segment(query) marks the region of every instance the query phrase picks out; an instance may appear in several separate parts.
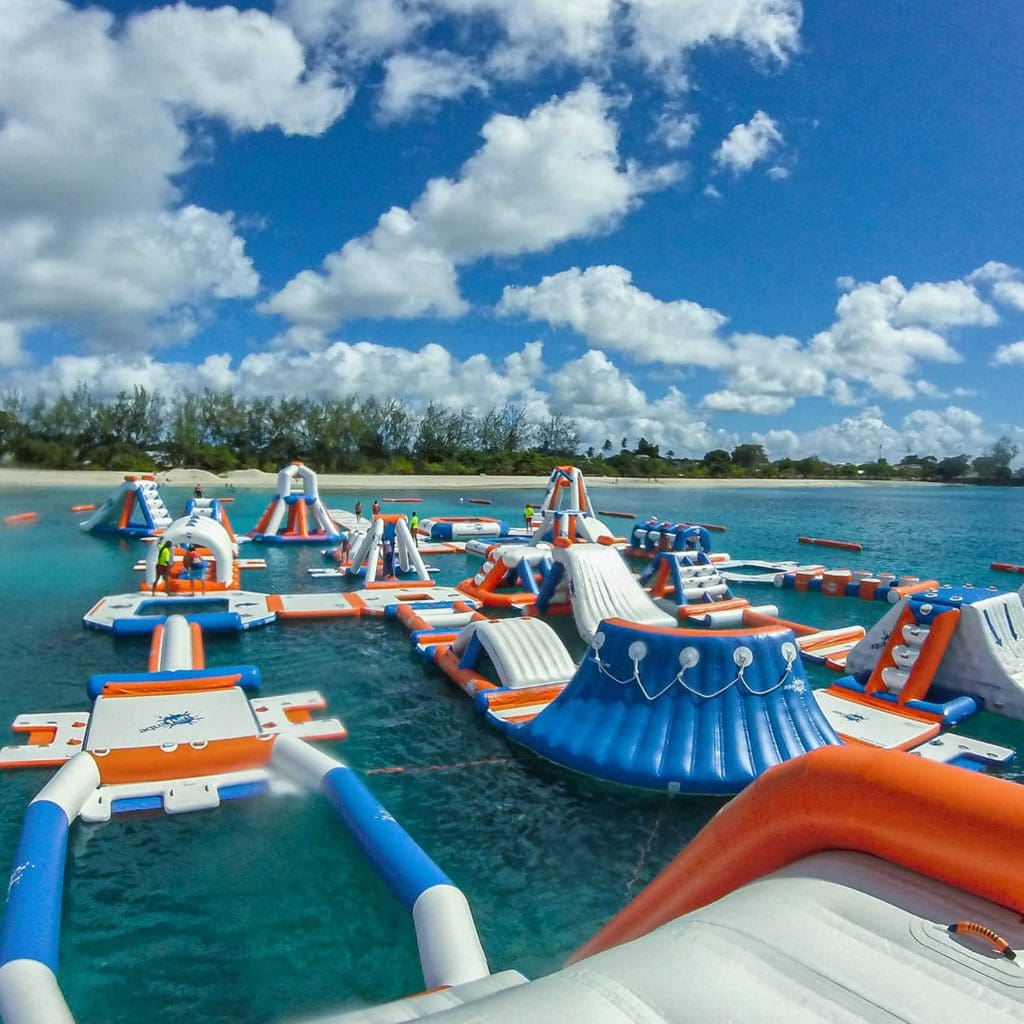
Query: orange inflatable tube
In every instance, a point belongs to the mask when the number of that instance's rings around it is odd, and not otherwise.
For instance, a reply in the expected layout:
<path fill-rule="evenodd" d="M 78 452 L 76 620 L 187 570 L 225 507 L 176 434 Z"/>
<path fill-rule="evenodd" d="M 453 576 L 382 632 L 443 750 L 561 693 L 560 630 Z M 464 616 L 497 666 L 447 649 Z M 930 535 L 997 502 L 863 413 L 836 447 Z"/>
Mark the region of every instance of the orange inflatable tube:
<path fill-rule="evenodd" d="M 798 543 L 830 547 L 854 551 L 862 551 L 862 545 L 858 543 L 819 538 L 799 536 Z"/>
<path fill-rule="evenodd" d="M 1024 912 L 1024 786 L 894 751 L 847 747 L 824 747 L 771 768 L 718 813 L 656 879 L 569 959 L 571 963 L 631 940 L 809 855 L 833 849 L 868 853 L 1018 912 Z"/>

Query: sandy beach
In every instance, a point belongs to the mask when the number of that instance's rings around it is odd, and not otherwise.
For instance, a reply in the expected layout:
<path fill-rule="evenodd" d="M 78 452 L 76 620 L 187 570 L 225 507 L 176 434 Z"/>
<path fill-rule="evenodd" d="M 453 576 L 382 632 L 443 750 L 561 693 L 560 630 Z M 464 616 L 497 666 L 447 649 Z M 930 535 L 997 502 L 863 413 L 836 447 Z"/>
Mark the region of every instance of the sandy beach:
<path fill-rule="evenodd" d="M 319 487 L 323 492 L 368 491 L 390 492 L 401 494 L 423 490 L 447 490 L 546 489 L 548 475 L 511 476 L 497 475 L 430 475 L 318 474 Z M 714 488 L 718 489 L 816 487 L 888 487 L 920 482 L 867 480 L 679 479 L 632 477 L 592 477 L 587 482 L 593 487 L 656 487 L 670 489 Z M 118 486 L 127 475 L 122 471 L 42 470 L 19 468 L 0 468 L 0 488 L 7 489 L 40 487 L 86 488 Z M 160 485 L 188 487 L 201 483 L 211 494 L 218 488 L 260 490 L 272 490 L 276 483 L 276 475 L 253 469 L 239 470 L 220 476 L 201 469 L 177 468 L 158 472 L 155 477 Z"/>

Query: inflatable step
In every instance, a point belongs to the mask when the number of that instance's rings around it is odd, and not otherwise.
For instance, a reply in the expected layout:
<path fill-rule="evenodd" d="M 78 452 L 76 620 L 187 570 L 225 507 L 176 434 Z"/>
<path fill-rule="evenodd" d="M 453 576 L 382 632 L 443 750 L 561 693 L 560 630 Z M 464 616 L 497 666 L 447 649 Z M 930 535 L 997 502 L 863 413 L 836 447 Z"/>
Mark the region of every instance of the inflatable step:
<path fill-rule="evenodd" d="M 901 693 L 905 686 L 909 678 L 909 672 L 893 667 L 884 668 L 881 674 L 882 681 L 886 688 L 890 693 L 897 694 Z"/>
<path fill-rule="evenodd" d="M 922 647 L 925 642 L 930 631 L 930 626 L 915 623 L 906 625 L 902 628 L 902 637 L 907 645 L 918 649 Z"/>

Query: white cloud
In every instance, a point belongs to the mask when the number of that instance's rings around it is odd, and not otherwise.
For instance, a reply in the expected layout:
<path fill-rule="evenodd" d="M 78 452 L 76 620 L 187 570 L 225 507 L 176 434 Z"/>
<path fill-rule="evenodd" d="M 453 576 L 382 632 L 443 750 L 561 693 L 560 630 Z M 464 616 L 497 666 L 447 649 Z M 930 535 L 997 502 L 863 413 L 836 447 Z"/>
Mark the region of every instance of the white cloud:
<path fill-rule="evenodd" d="M 996 349 L 991 362 L 996 365 L 1015 365 L 1024 363 L 1024 340 L 1000 346 Z"/>
<path fill-rule="evenodd" d="M 139 14 L 129 21 L 124 39 L 129 75 L 167 103 L 184 105 L 213 117 L 220 117 L 237 129 L 258 131 L 274 124 L 287 134 L 319 135 L 346 111 L 352 97 L 351 88 L 338 88 L 327 70 L 307 72 L 303 47 L 287 25 L 255 10 L 240 11 L 227 6 L 205 11 L 180 3 Z"/>
<path fill-rule="evenodd" d="M 1004 280 L 993 284 L 993 296 L 996 300 L 1020 310 L 1024 310 L 1024 282 L 1013 280 Z"/>
<path fill-rule="evenodd" d="M 677 150 L 685 148 L 691 143 L 699 123 L 699 116 L 693 112 L 681 112 L 673 107 L 669 107 L 657 116 L 653 137 L 664 145 L 668 150 Z"/>
<path fill-rule="evenodd" d="M 837 320 L 830 328 L 817 334 L 810 342 L 809 352 L 822 368 L 838 376 L 867 384 L 880 394 L 893 398 L 912 398 L 916 391 L 908 376 L 920 361 L 959 362 L 961 358 L 940 334 L 916 324 L 898 326 L 901 304 L 909 293 L 895 277 L 888 277 L 877 283 L 861 283 L 841 296 L 836 306 Z M 933 305 L 927 311 L 939 315 Z"/>
<path fill-rule="evenodd" d="M 798 48 L 802 9 L 799 0 L 586 0 L 520 0 L 516 4 L 501 0 L 279 0 L 277 14 L 292 25 L 298 35 L 352 71 L 408 52 L 425 56 L 435 38 L 444 38 L 449 49 L 458 49 L 472 58 L 491 81 L 525 79 L 553 67 L 606 75 L 616 63 L 637 63 L 670 86 L 685 87 L 685 60 L 698 47 L 733 43 L 744 47 L 761 59 L 773 59 L 784 65 Z"/>
<path fill-rule="evenodd" d="M 444 51 L 430 54 L 397 54 L 384 61 L 385 79 L 380 95 L 379 106 L 382 117 L 387 120 L 396 120 L 408 117 L 419 110 L 430 107 L 441 101 L 455 99 L 473 89 L 484 93 L 488 92 L 488 83 L 478 72 L 473 61 Z"/>
<path fill-rule="evenodd" d="M 963 281 L 956 280 L 938 283 L 920 283 L 913 285 L 900 300 L 893 316 L 893 322 L 897 324 L 921 323 L 938 328 L 967 325 L 991 326 L 997 323 L 999 319 L 995 309 L 982 301 L 973 287 Z"/>
<path fill-rule="evenodd" d="M 799 0 L 716 0 L 712 4 L 702 0 L 632 0 L 627 7 L 626 17 L 634 32 L 634 46 L 641 58 L 650 66 L 673 64 L 684 54 L 700 46 L 733 41 L 740 43 L 755 53 L 784 63 L 798 49 L 802 10 Z"/>
<path fill-rule="evenodd" d="M 194 114 L 223 119 L 238 129 L 275 125 L 287 132 L 319 132 L 345 108 L 348 91 L 335 88 L 324 74 L 307 74 L 301 49 L 289 28 L 258 12 L 239 12 L 230 7 L 206 12 L 181 5 L 141 13 L 118 25 L 109 13 L 90 8 L 82 11 L 58 0 L 6 0 L 0 27 L 0 171 L 4 197 L 0 212 L 0 320 L 71 326 L 95 345 L 151 345 L 168 337 L 185 338 L 195 326 L 195 313 L 182 307 L 253 294 L 259 282 L 230 215 L 183 204 L 175 178 L 188 168 L 188 118 Z"/>
<path fill-rule="evenodd" d="M 617 128 L 610 116 L 609 99 L 589 82 L 573 93 L 536 107 L 525 119 L 495 114 L 483 128 L 484 145 L 464 164 L 457 179 L 433 178 L 409 211 L 393 207 L 369 234 L 351 241 L 324 261 L 323 274 L 303 270 L 261 309 L 325 327 L 356 315 L 409 317 L 430 314 L 454 316 L 465 310 L 455 279 L 455 266 L 490 256 L 541 251 L 570 238 L 587 237 L 609 230 L 636 204 L 643 193 L 671 182 L 676 172 L 670 167 L 648 172 L 619 162 Z"/>
<path fill-rule="evenodd" d="M 901 428 L 904 450 L 922 455 L 933 454 L 940 458 L 949 457 L 964 453 L 970 454 L 980 452 L 990 445 L 993 439 L 984 425 L 982 418 L 973 412 L 956 406 L 950 406 L 943 410 L 917 410 L 904 417 Z"/>
<path fill-rule="evenodd" d="M 592 347 L 614 349 L 626 352 L 636 361 L 707 367 L 723 366 L 731 360 L 730 350 L 716 334 L 727 318 L 716 311 L 686 300 L 663 302 L 634 286 L 630 273 L 620 266 L 596 266 L 583 271 L 575 268 L 544 278 L 537 286 L 506 287 L 497 308 L 500 315 L 522 315 L 557 326 L 568 326 L 585 336 Z"/>
<path fill-rule="evenodd" d="M 733 127 L 715 152 L 713 158 L 718 166 L 729 170 L 738 175 L 749 171 L 755 163 L 769 158 L 783 142 L 783 137 L 776 122 L 762 110 L 758 110 L 747 124 L 738 124 Z"/>
<path fill-rule="evenodd" d="M 766 172 L 769 178 L 776 180 L 785 180 L 789 178 L 791 173 L 790 169 L 788 167 L 780 165 L 775 165 Z"/>
<path fill-rule="evenodd" d="M 727 411 L 776 415 L 791 408 L 798 397 L 820 395 L 824 392 L 827 381 L 826 373 L 810 359 L 795 338 L 783 336 L 772 338 L 751 334 L 735 334 L 729 340 L 733 356 L 723 372 L 728 388 L 705 395 L 701 402 L 702 408 L 722 412 Z"/>
<path fill-rule="evenodd" d="M 881 449 L 882 457 L 896 463 L 909 451 L 921 456 L 933 455 L 940 459 L 964 453 L 971 454 L 985 451 L 994 440 L 977 414 L 957 406 L 950 406 L 943 410 L 916 410 L 905 416 L 897 428 L 889 425 L 879 407 L 867 407 L 853 416 L 801 433 L 791 430 L 777 430 L 753 435 L 754 443 L 762 443 L 771 458 L 801 458 L 813 454 L 833 462 L 861 462 L 873 460 Z"/>
<path fill-rule="evenodd" d="M 17 323 L 0 321 L 0 369 L 7 369 L 21 365 L 26 362 L 26 355 L 22 348 L 21 339 L 22 329 Z"/>

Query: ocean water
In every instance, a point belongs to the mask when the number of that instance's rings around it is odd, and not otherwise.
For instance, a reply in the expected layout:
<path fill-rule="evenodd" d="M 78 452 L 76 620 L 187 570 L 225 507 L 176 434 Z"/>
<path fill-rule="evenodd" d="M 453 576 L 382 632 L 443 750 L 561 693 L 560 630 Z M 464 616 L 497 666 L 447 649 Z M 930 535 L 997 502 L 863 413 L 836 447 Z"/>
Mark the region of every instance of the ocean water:
<path fill-rule="evenodd" d="M 181 815 L 123 815 L 104 825 L 74 825 L 67 868 L 60 977 L 68 1002 L 80 1022 L 284 1022 L 402 996 L 422 987 L 411 921 L 380 883 L 321 797 L 305 795 L 234 801 L 215 811 Z M 532 977 L 552 971 L 664 866 L 722 805 L 722 800 L 670 798 L 608 786 L 542 762 L 489 730 L 457 687 L 413 655 L 404 627 L 390 620 L 276 624 L 235 637 L 208 637 L 207 662 L 258 664 L 267 694 L 318 688 L 351 731 L 347 742 L 328 746 L 357 770 L 378 797 L 468 896 L 492 970 L 515 967 Z M 990 561 L 1024 562 L 1023 491 L 1010 489 L 895 487 L 676 490 L 605 485 L 590 487 L 597 507 L 671 519 L 725 524 L 714 543 L 737 557 L 791 559 L 1011 589 L 1024 580 L 989 570 Z M 141 544 L 82 535 L 69 505 L 106 498 L 108 488 L 0 490 L 0 515 L 35 510 L 36 524 L 0 529 L 0 724 L 23 712 L 88 709 L 84 685 L 90 673 L 144 668 L 148 640 L 120 640 L 82 628 L 81 617 L 99 596 L 135 589 Z M 317 549 L 246 545 L 242 554 L 267 557 L 268 569 L 243 574 L 245 588 L 267 592 L 326 591 L 338 582 L 309 578 L 306 569 L 324 564 Z M 824 627 L 876 621 L 888 606 L 749 586 L 743 596 L 779 603 L 784 616 Z M 422 505 L 384 507 L 421 514 L 491 514 L 518 524 L 525 501 L 539 502 L 537 490 L 421 492 Z M 0 861 L 12 861 L 24 807 L 51 774 L 40 769 L 0 776 Z M 984 714 L 964 724 L 966 733 L 1024 747 L 1024 727 Z M 265 492 L 232 491 L 231 519 L 239 533 L 252 528 L 270 497 Z M 476 571 L 478 558 L 447 554 L 429 558 L 442 582 L 454 582 Z M 862 554 L 798 545 L 798 534 L 859 541 Z M 376 493 L 325 494 L 328 507 L 370 506 Z M 163 488 L 169 509 L 183 509 L 187 490 Z M 565 619 L 555 626 L 577 655 L 583 648 Z M 493 498 L 490 508 L 461 504 L 469 496 Z"/>

